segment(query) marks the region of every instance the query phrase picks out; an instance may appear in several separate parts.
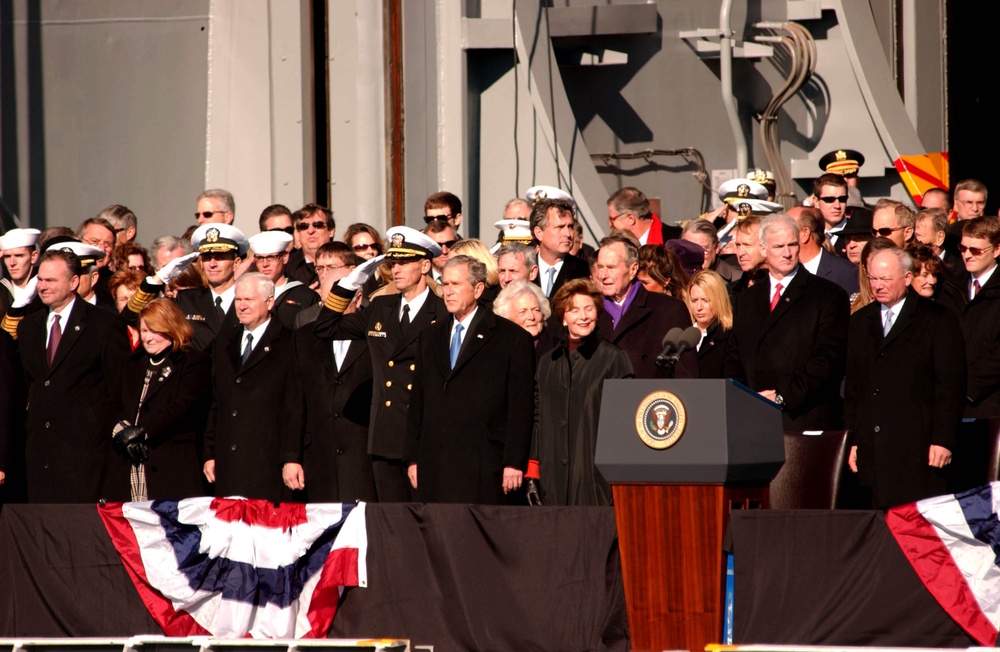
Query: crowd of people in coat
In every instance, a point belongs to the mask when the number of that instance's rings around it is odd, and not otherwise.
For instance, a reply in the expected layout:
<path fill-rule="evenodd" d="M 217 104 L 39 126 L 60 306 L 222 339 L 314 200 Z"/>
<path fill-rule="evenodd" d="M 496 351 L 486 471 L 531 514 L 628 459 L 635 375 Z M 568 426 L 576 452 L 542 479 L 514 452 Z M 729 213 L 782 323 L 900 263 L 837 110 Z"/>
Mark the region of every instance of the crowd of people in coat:
<path fill-rule="evenodd" d="M 719 187 L 721 209 L 676 225 L 664 222 L 638 188 L 621 188 L 607 199 L 608 234 L 593 249 L 584 243 L 573 197 L 556 188 L 537 186 L 505 205 L 496 241 L 462 237 L 462 202 L 450 192 L 435 192 L 425 203 L 423 230 L 397 225 L 383 234 L 365 223 L 351 224 L 339 241 L 333 214 L 321 205 L 269 206 L 260 213 L 258 233 L 248 237 L 234 225 L 235 200 L 226 190 L 207 190 L 196 199 L 195 224 L 184 235 L 158 237 L 147 250 L 135 242 L 137 216 L 124 206 L 112 205 L 77 228 L 12 229 L 0 237 L 6 277 L 0 283 L 0 476 L 4 500 L 42 503 L 169 499 L 210 495 L 318 502 L 405 501 L 607 506 L 613 495 L 594 462 L 604 380 L 627 378 L 734 378 L 777 406 L 787 431 L 852 430 L 850 464 L 860 486 L 851 506 L 885 507 L 985 483 L 988 419 L 1000 415 L 1000 275 L 993 275 L 1000 250 L 1000 219 L 983 216 L 987 190 L 973 179 L 956 185 L 954 205 L 944 189 L 925 192 L 919 211 L 888 198 L 868 207 L 855 186 L 860 154 L 844 150 L 832 154 L 803 204 L 787 210 L 773 202 L 774 184 L 761 170 Z M 669 365 L 660 356 L 664 334 L 694 324 L 702 335 L 697 347 Z"/>

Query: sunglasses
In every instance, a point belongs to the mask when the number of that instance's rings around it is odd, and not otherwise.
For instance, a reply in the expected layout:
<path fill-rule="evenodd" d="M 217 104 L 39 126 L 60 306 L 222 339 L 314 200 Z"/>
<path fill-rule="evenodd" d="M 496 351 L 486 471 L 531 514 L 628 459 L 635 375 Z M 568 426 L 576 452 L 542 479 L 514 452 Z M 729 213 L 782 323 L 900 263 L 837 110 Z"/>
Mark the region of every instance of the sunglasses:
<path fill-rule="evenodd" d="M 292 226 L 287 226 L 285 227 L 276 227 L 267 230 L 269 231 L 284 232 L 293 236 L 295 228 Z"/>
<path fill-rule="evenodd" d="M 961 253 L 969 252 L 975 257 L 980 256 L 992 250 L 986 249 L 975 247 L 970 247 L 960 244 L 958 247 Z"/>
<path fill-rule="evenodd" d="M 224 211 L 218 210 L 216 211 L 211 211 L 195 212 L 194 216 L 196 219 L 200 217 L 207 219 L 211 219 L 214 214 L 221 213 L 226 213 L 230 211 Z"/>
<path fill-rule="evenodd" d="M 425 215 L 424 217 L 425 223 L 428 224 L 436 220 L 445 221 L 449 220 L 454 216 L 451 214 L 447 214 L 443 215 Z"/>
<path fill-rule="evenodd" d="M 818 199 L 823 202 L 827 204 L 832 204 L 836 202 L 846 203 L 848 199 L 848 195 L 843 195 L 841 196 L 829 196 L 819 197 Z"/>
<path fill-rule="evenodd" d="M 301 221 L 295 225 L 295 229 L 299 231 L 306 231 L 311 227 L 316 230 L 322 230 L 327 229 L 327 223 L 324 221 L 315 221 L 311 222 Z"/>
<path fill-rule="evenodd" d="M 895 227 L 897 228 L 884 227 L 876 229 L 877 228 L 872 228 L 871 232 L 873 236 L 878 237 L 890 237 L 893 232 L 894 232 L 902 229 L 906 227 Z"/>
<path fill-rule="evenodd" d="M 366 243 L 352 246 L 353 251 L 358 252 L 364 251 L 368 249 L 379 251 L 379 246 L 375 243 Z"/>
<path fill-rule="evenodd" d="M 446 248 L 450 249 L 456 245 L 459 241 L 458 239 L 454 239 L 444 242 L 438 243 L 442 248 L 442 249 Z"/>

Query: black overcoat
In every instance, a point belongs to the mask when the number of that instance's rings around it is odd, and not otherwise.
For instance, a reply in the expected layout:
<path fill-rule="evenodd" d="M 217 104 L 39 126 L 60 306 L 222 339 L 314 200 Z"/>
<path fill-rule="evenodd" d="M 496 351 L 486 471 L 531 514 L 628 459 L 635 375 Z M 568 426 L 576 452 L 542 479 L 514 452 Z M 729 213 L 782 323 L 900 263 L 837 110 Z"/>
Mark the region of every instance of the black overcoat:
<path fill-rule="evenodd" d="M 371 456 L 367 453 L 373 382 L 371 355 L 364 340 L 351 341 L 343 363 L 338 370 L 334 357 L 332 342 L 320 339 L 307 327 L 295 332 L 294 337 L 297 360 L 305 402 L 305 423 L 301 455 L 306 481 L 306 494 L 308 502 L 351 502 L 358 500 L 373 502 L 376 498 Z"/>
<path fill-rule="evenodd" d="M 966 301 L 961 322 L 966 345 L 968 383 L 968 403 L 965 409 L 965 417 L 978 419 L 1000 416 L 1000 269 L 995 269 L 990 278 L 974 298 Z M 967 297 L 969 277 L 966 273 L 964 285 L 958 286 L 960 298 Z"/>
<path fill-rule="evenodd" d="M 595 506 L 611 504 L 611 488 L 595 465 L 597 437 L 604 380 L 633 377 L 632 368 L 627 354 L 595 333 L 572 352 L 564 342 L 541 358 L 536 374 L 538 398 L 532 442 L 532 458 L 539 461 L 540 484 L 545 505 Z"/>
<path fill-rule="evenodd" d="M 281 473 L 284 462 L 297 462 L 302 435 L 302 397 L 291 332 L 285 329 L 273 316 L 263 335 L 255 346 L 246 364 L 240 365 L 243 327 L 232 329 L 218 338 L 213 349 L 213 400 L 205 435 L 205 460 L 215 460 L 215 495 L 220 497 L 237 495 L 248 498 L 262 498 L 274 501 L 292 498 L 285 492 Z"/>
<path fill-rule="evenodd" d="M 49 310 L 40 310 L 25 317 L 18 326 L 18 346 L 26 381 L 28 404 L 26 423 L 25 457 L 28 501 L 38 503 L 64 503 L 95 502 L 101 498 L 112 500 L 128 500 L 127 485 L 119 486 L 107 471 L 116 458 L 111 446 L 111 436 L 122 368 L 130 349 L 125 323 L 119 316 L 89 304 L 77 296 L 68 317 L 61 322 L 62 336 L 51 369 L 46 361 L 47 321 Z"/>
<path fill-rule="evenodd" d="M 855 313 L 850 319 L 848 360 L 845 390 L 845 422 L 856 435 L 860 484 L 871 489 L 874 507 L 885 508 L 948 492 L 945 471 L 928 466 L 928 448 L 933 444 L 955 451 L 965 395 L 964 345 L 957 317 L 947 308 L 918 296 L 911 289 L 887 337 L 883 335 L 881 304 L 874 302 Z"/>
<path fill-rule="evenodd" d="M 201 456 L 202 439 L 211 403 L 211 361 L 206 353 L 179 350 L 168 355 L 159 366 L 152 368 L 153 372 L 137 423 L 147 431 L 149 456 L 145 464 L 148 498 L 173 500 L 206 495 Z M 128 359 L 123 369 L 120 398 L 115 418 L 136 424 L 137 409 L 150 359 L 141 345 Z M 118 477 L 127 490 L 129 485 L 128 464 L 122 459 L 119 463 Z"/>
<path fill-rule="evenodd" d="M 655 364 L 656 359 L 663 349 L 662 341 L 667 332 L 673 328 L 686 328 L 691 326 L 690 314 L 682 301 L 665 295 L 652 294 L 640 285 L 631 304 L 614 327 L 608 311 L 601 311 L 598 321 L 598 328 L 604 338 L 628 354 L 636 378 L 666 378 L 666 372 Z M 674 378 L 699 378 L 697 355 L 693 350 L 682 354 L 674 373 Z"/>
<path fill-rule="evenodd" d="M 493 313 L 480 304 L 470 325 L 454 369 L 450 368 L 449 347 L 453 318 L 443 319 L 421 332 L 407 426 L 407 446 L 403 460 L 418 464 L 417 499 L 423 502 L 503 503 L 502 474 L 504 466 L 526 471 L 533 423 L 535 362 L 531 336 L 523 328 Z"/>
<path fill-rule="evenodd" d="M 182 311 L 194 330 L 195 336 L 191 346 L 196 351 L 211 352 L 216 337 L 226 331 L 239 327 L 235 309 L 235 301 L 232 301 L 224 319 L 219 319 L 213 300 L 211 291 L 207 288 L 195 288 L 179 291 L 174 301 L 176 306 Z"/>
<path fill-rule="evenodd" d="M 723 329 L 718 320 L 714 320 L 709 326 L 704 337 L 699 346 L 697 354 L 700 378 L 726 378 L 725 358 L 729 335 L 729 330 Z"/>
<path fill-rule="evenodd" d="M 766 275 L 738 296 L 734 324 L 729 337 L 726 360 L 727 375 L 758 391 L 774 389 L 784 398 L 783 422 L 785 430 L 792 431 L 837 429 L 843 426 L 843 407 L 840 391 L 845 369 L 849 305 L 846 292 L 834 283 L 812 275 L 800 265 L 797 272 L 784 291 L 774 311 L 770 310 L 770 283 Z"/>

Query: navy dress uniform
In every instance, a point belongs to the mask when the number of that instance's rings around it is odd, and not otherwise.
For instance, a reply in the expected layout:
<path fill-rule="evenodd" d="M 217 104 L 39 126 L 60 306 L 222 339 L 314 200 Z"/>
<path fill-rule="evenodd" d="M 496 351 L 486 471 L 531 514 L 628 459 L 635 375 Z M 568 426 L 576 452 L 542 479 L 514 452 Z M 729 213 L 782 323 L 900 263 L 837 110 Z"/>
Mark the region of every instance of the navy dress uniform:
<path fill-rule="evenodd" d="M 316 336 L 324 340 L 366 340 L 371 358 L 373 381 L 371 410 L 368 434 L 368 452 L 373 458 L 373 470 L 378 500 L 382 502 L 404 502 L 412 500 L 413 494 L 402 463 L 405 445 L 407 413 L 415 376 L 418 336 L 423 329 L 450 316 L 442 300 L 426 287 L 426 297 L 418 310 L 408 316 L 408 325 L 401 318 L 403 293 L 373 297 L 369 305 L 351 314 L 343 314 L 357 290 L 337 283 L 325 300 L 314 327 Z M 424 234 L 410 227 L 395 227 L 386 232 L 389 243 L 385 258 L 395 261 L 429 261 L 441 253 L 440 245 Z"/>
<path fill-rule="evenodd" d="M 185 315 L 195 332 L 192 348 L 199 351 L 210 351 L 216 337 L 228 330 L 237 326 L 238 322 L 232 303 L 220 313 L 210 288 L 195 288 L 179 291 L 174 302 Z M 209 223 L 201 226 L 192 234 L 192 244 L 200 254 L 234 252 L 237 257 L 243 257 L 249 249 L 249 242 L 242 232 L 231 224 Z"/>

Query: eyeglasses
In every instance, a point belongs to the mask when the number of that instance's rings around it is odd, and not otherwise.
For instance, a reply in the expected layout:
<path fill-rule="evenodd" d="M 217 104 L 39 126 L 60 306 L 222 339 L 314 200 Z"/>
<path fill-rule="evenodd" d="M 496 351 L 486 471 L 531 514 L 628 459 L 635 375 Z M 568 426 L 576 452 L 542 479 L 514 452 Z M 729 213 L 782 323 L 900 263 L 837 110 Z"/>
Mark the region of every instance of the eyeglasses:
<path fill-rule="evenodd" d="M 450 249 L 456 245 L 460 241 L 457 239 L 453 239 L 448 241 L 437 243 L 444 249 Z"/>
<path fill-rule="evenodd" d="M 450 220 L 453 216 L 453 214 L 446 214 L 442 215 L 425 215 L 424 217 L 425 223 L 429 224 L 435 220 L 446 221 Z"/>
<path fill-rule="evenodd" d="M 379 251 L 379 245 L 376 243 L 366 243 L 362 244 L 354 245 L 352 247 L 353 251 L 358 252 L 364 251 L 368 249 Z"/>
<path fill-rule="evenodd" d="M 339 270 L 340 269 L 344 269 L 348 267 L 347 265 L 315 265 L 315 269 L 317 273 Z"/>
<path fill-rule="evenodd" d="M 873 236 L 878 237 L 890 237 L 893 232 L 894 232 L 902 229 L 906 227 L 901 226 L 893 228 L 887 227 L 877 228 L 872 228 L 871 232 Z"/>
<path fill-rule="evenodd" d="M 819 197 L 818 199 L 823 202 L 827 204 L 832 204 L 836 202 L 842 203 L 846 203 L 848 199 L 848 195 L 844 195 L 840 196 L 829 196 Z"/>
<path fill-rule="evenodd" d="M 963 253 L 967 252 L 971 253 L 973 257 L 978 257 L 990 251 L 990 249 L 986 249 L 975 247 L 970 247 L 960 244 L 958 247 L 960 252 Z"/>
<path fill-rule="evenodd" d="M 205 219 L 211 219 L 212 216 L 217 213 L 226 213 L 230 211 L 215 210 L 217 211 L 209 211 L 195 212 L 194 215 L 195 219 L 201 217 Z"/>
<path fill-rule="evenodd" d="M 254 262 L 267 262 L 274 263 L 279 261 L 285 254 L 260 255 L 254 254 Z"/>
<path fill-rule="evenodd" d="M 270 231 L 284 232 L 290 235 L 293 235 L 295 230 L 293 226 L 287 226 L 285 227 L 275 227 L 267 230 Z"/>
<path fill-rule="evenodd" d="M 311 222 L 301 221 L 295 225 L 295 229 L 299 231 L 306 231 L 311 227 L 316 230 L 322 230 L 327 229 L 327 223 L 324 221 L 315 221 Z"/>

